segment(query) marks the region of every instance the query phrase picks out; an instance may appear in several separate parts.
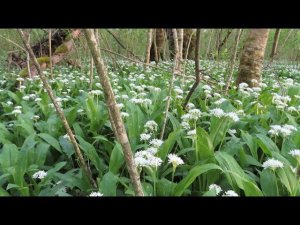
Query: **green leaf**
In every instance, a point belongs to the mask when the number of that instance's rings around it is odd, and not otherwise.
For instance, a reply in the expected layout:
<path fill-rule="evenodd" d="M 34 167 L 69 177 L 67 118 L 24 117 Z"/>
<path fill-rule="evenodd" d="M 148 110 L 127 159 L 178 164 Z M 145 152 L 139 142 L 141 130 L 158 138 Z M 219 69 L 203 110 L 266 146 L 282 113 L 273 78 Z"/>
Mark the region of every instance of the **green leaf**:
<path fill-rule="evenodd" d="M 214 157 L 214 147 L 211 139 L 207 132 L 202 128 L 200 127 L 199 126 L 196 130 L 197 139 L 196 152 L 198 153 L 199 159 L 200 160 L 213 159 Z M 211 160 L 212 162 L 215 160 Z"/>
<path fill-rule="evenodd" d="M 124 156 L 121 145 L 118 143 L 116 143 L 114 148 L 110 157 L 109 167 L 109 171 L 115 174 L 118 174 L 120 169 L 124 163 Z"/>
<path fill-rule="evenodd" d="M 274 152 L 278 152 L 278 153 L 280 152 L 276 144 L 268 137 L 262 134 L 256 134 L 257 138 L 258 138 L 257 142 L 259 146 L 260 146 L 264 153 L 270 156 L 272 156 L 273 151 Z"/>
<path fill-rule="evenodd" d="M 2 149 L 2 153 L 0 155 L 0 161 L 1 169 L 4 170 L 10 167 L 14 167 L 18 165 L 17 164 L 19 153 L 17 146 L 13 144 L 5 144 Z"/>
<path fill-rule="evenodd" d="M 190 171 L 186 177 L 176 185 L 174 192 L 174 195 L 177 196 L 181 196 L 184 192 L 194 181 L 198 176 L 211 170 L 218 170 L 222 171 L 221 167 L 215 164 L 203 164 L 205 165 L 196 166 L 192 169 Z"/>
<path fill-rule="evenodd" d="M 157 183 L 157 196 L 173 196 L 174 190 L 176 186 L 176 184 L 164 178 L 160 180 Z"/>
<path fill-rule="evenodd" d="M 270 170 L 268 169 L 264 169 L 260 174 L 260 182 L 261 188 L 265 196 L 276 196 L 278 195 L 276 187 L 276 177 L 274 173 Z"/>
<path fill-rule="evenodd" d="M 166 158 L 168 154 L 171 150 L 182 132 L 181 128 L 170 133 L 168 137 L 164 142 L 160 148 L 158 152 L 158 157 L 159 157 L 164 161 Z"/>
<path fill-rule="evenodd" d="M 227 132 L 230 127 L 230 122 L 231 124 L 230 118 L 226 117 L 219 118 L 212 116 L 211 119 L 210 133 L 210 137 L 213 143 L 214 148 L 222 141 L 225 136 Z"/>
<path fill-rule="evenodd" d="M 58 139 L 56 139 L 50 135 L 45 133 L 41 133 L 37 135 L 40 137 L 49 144 L 55 149 L 61 153 L 62 153 L 62 151 L 60 147 L 59 142 L 56 140 Z"/>
<path fill-rule="evenodd" d="M 257 147 L 257 143 L 255 138 L 247 132 L 242 130 L 240 130 L 241 132 L 241 136 L 242 138 L 246 143 L 249 148 L 252 155 L 256 160 L 258 160 Z"/>
<path fill-rule="evenodd" d="M 290 195 L 291 196 L 295 196 L 297 188 L 298 188 L 299 183 L 298 179 L 294 173 L 292 172 L 291 168 L 287 167 L 283 167 L 285 168 L 280 168 L 276 169 L 276 172 L 280 179 L 281 183 L 285 186 L 288 191 Z"/>
<path fill-rule="evenodd" d="M 75 152 L 74 148 L 72 144 L 68 139 L 69 138 L 65 138 L 62 136 L 60 137 L 59 138 L 59 142 L 62 148 L 62 151 L 66 154 L 68 158 L 72 158 L 71 157 Z"/>
<path fill-rule="evenodd" d="M 0 188 L 0 197 L 5 196 L 10 196 L 10 195 L 6 190 L 1 187 Z"/>
<path fill-rule="evenodd" d="M 105 174 L 100 182 L 99 187 L 99 191 L 105 196 L 116 196 L 116 192 L 118 180 L 118 177 L 111 172 L 109 172 Z"/>
<path fill-rule="evenodd" d="M 46 143 L 42 142 L 40 143 L 36 146 L 35 153 L 34 164 L 35 164 L 41 167 L 45 165 L 44 164 L 46 160 L 47 155 L 50 145 Z"/>
<path fill-rule="evenodd" d="M 99 173 L 100 172 L 101 174 L 102 163 L 99 156 L 98 155 L 96 150 L 94 146 L 91 144 L 85 141 L 82 137 L 78 136 L 76 136 L 80 144 L 81 149 L 83 150 L 86 155 L 91 161 L 94 166 L 95 166 Z"/>

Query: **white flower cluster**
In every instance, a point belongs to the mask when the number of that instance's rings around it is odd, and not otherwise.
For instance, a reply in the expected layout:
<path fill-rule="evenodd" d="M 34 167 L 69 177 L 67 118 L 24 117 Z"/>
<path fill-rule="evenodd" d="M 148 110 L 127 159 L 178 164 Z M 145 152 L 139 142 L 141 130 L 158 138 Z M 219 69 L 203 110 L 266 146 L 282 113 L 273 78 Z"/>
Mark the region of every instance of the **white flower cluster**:
<path fill-rule="evenodd" d="M 143 167 L 149 166 L 152 167 L 156 168 L 160 166 L 162 162 L 162 160 L 158 157 L 155 156 L 155 154 L 152 154 L 157 152 L 157 148 L 155 152 L 153 146 L 152 148 L 145 150 L 136 152 L 135 154 L 135 158 L 134 158 L 136 166 Z"/>
<path fill-rule="evenodd" d="M 91 192 L 89 196 L 92 197 L 99 197 L 103 196 L 103 194 L 99 192 Z"/>
<path fill-rule="evenodd" d="M 294 149 L 290 151 L 289 154 L 295 157 L 300 157 L 300 150 L 298 149 Z"/>
<path fill-rule="evenodd" d="M 169 154 L 168 157 L 169 161 L 168 159 L 169 164 L 170 162 L 174 168 L 175 168 L 180 165 L 184 164 L 183 160 L 175 154 Z"/>
<path fill-rule="evenodd" d="M 22 113 L 21 108 L 22 110 L 22 106 L 15 106 L 13 112 L 12 110 L 12 114 L 16 115 L 15 116 Z"/>
<path fill-rule="evenodd" d="M 223 117 L 228 117 L 235 122 L 239 121 L 239 118 L 237 113 L 235 112 L 233 112 L 225 113 L 222 109 L 218 108 L 214 108 L 216 109 L 211 109 L 210 111 L 210 115 L 213 116 L 220 118 Z"/>
<path fill-rule="evenodd" d="M 215 190 L 217 195 L 221 192 L 222 192 L 222 188 L 219 186 L 215 184 L 211 184 L 209 187 L 209 190 Z"/>
<path fill-rule="evenodd" d="M 282 96 L 276 93 L 273 93 L 272 103 L 275 104 L 277 109 L 281 109 L 281 110 L 285 109 L 286 106 L 287 108 L 289 101 L 290 103 L 291 99 L 289 96 Z"/>
<path fill-rule="evenodd" d="M 262 167 L 263 165 L 264 169 L 265 169 L 269 168 L 273 170 L 277 168 L 283 168 L 284 166 L 282 162 L 278 160 L 272 158 L 267 160 L 263 163 Z"/>
<path fill-rule="evenodd" d="M 297 131 L 297 128 L 291 125 L 286 124 L 282 126 L 280 125 L 273 125 L 269 126 L 272 128 L 267 132 L 272 136 L 279 136 L 280 134 L 284 137 L 291 135 L 294 131 Z"/>
<path fill-rule="evenodd" d="M 239 195 L 235 192 L 233 190 L 229 190 L 225 192 L 222 196 L 227 197 L 238 197 Z"/>
<path fill-rule="evenodd" d="M 43 171 L 45 170 L 41 170 L 39 171 L 34 173 L 32 176 L 33 179 L 42 179 L 47 176 L 47 172 Z"/>

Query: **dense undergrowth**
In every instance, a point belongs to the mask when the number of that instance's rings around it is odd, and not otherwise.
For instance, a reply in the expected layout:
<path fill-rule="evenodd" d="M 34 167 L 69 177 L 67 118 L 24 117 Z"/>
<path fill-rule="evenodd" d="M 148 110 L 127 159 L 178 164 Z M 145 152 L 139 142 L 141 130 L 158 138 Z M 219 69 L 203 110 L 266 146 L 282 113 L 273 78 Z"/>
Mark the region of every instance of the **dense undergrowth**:
<path fill-rule="evenodd" d="M 162 126 L 172 63 L 161 63 L 158 68 L 149 68 L 145 70 L 142 66 L 120 61 L 118 70 L 108 67 L 111 81 L 123 118 L 141 178 L 145 196 L 296 196 L 300 195 L 299 177 L 300 147 L 299 113 L 300 109 L 299 68 L 287 65 L 274 64 L 263 70 L 263 79 L 259 87 L 251 88 L 242 83 L 237 89 L 233 83 L 227 96 L 224 91 L 227 64 L 201 61 L 201 68 L 205 70 L 207 82 L 203 80 L 193 95 L 186 111 L 182 109 L 182 104 L 193 82 L 194 66 L 193 61 L 186 61 L 186 77 L 176 76 L 164 139 L 159 141 L 159 136 Z M 8 196 L 130 196 L 134 195 L 120 145 L 115 141 L 98 76 L 94 73 L 92 90 L 89 90 L 89 72 L 62 66 L 54 68 L 54 79 L 49 81 L 74 132 L 99 188 L 95 191 L 78 166 L 72 146 L 47 94 L 38 78 L 22 80 L 16 72 L 0 71 L 0 196 Z"/>

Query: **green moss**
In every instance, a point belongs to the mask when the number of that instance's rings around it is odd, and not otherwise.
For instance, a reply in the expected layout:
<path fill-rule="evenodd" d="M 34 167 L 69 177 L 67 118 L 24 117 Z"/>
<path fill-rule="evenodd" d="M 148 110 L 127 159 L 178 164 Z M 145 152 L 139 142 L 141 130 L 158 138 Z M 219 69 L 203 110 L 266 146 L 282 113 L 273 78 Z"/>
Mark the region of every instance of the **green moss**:
<path fill-rule="evenodd" d="M 67 53 L 69 51 L 66 45 L 64 43 L 59 46 L 57 48 L 54 53 L 55 54 L 63 53 Z"/>
<path fill-rule="evenodd" d="M 19 74 L 20 77 L 27 77 L 28 75 L 28 68 L 27 67 L 23 69 L 22 69 Z"/>
<path fill-rule="evenodd" d="M 41 65 L 42 63 L 46 63 L 46 64 L 50 63 L 50 57 L 46 56 L 41 57 L 37 58 L 38 63 Z M 33 65 L 33 63 L 30 64 Z"/>
<path fill-rule="evenodd" d="M 66 36 L 65 41 L 69 41 L 73 39 L 72 34 L 73 33 L 70 33 Z"/>

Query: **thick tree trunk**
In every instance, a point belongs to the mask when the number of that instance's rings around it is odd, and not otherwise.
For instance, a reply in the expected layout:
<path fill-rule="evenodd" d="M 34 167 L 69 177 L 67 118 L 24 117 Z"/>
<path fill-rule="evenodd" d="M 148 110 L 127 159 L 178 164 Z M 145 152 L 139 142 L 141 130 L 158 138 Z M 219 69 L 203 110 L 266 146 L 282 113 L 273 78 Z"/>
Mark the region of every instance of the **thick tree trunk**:
<path fill-rule="evenodd" d="M 267 42 L 269 33 L 269 29 L 250 29 L 248 36 L 245 42 L 243 50 L 240 61 L 239 68 L 238 76 L 236 82 L 237 86 L 238 85 L 243 82 L 247 83 L 251 87 L 257 84 L 250 81 L 255 78 L 259 83 L 261 79 L 261 70 L 265 52 Z"/>
<path fill-rule="evenodd" d="M 92 55 L 94 60 L 94 62 L 100 81 L 101 85 L 103 89 L 105 99 L 108 109 L 111 123 L 114 127 L 113 131 L 117 139 L 120 143 L 122 147 L 125 159 L 129 173 L 134 189 L 136 196 L 143 196 L 143 190 L 141 185 L 140 178 L 133 157 L 131 148 L 126 131 L 120 112 L 119 108 L 118 108 L 108 75 L 106 67 L 102 58 L 101 53 L 96 40 L 95 35 L 92 29 L 85 29 L 84 32 L 86 38 Z"/>
<path fill-rule="evenodd" d="M 173 34 L 172 29 L 166 29 L 168 42 L 169 47 L 170 59 L 174 59 L 175 53 L 175 46 Z"/>
<path fill-rule="evenodd" d="M 161 29 L 155 29 L 155 35 L 154 35 L 151 47 L 150 56 L 150 61 L 155 61 L 157 64 L 160 60 L 164 60 L 165 57 L 164 56 L 165 38 L 165 29 L 159 28 Z"/>
<path fill-rule="evenodd" d="M 270 56 L 270 60 L 273 61 L 273 59 L 277 51 L 279 38 L 280 36 L 280 31 L 281 31 L 280 29 L 276 29 L 274 37 L 273 45 L 272 46 L 272 50 Z"/>

